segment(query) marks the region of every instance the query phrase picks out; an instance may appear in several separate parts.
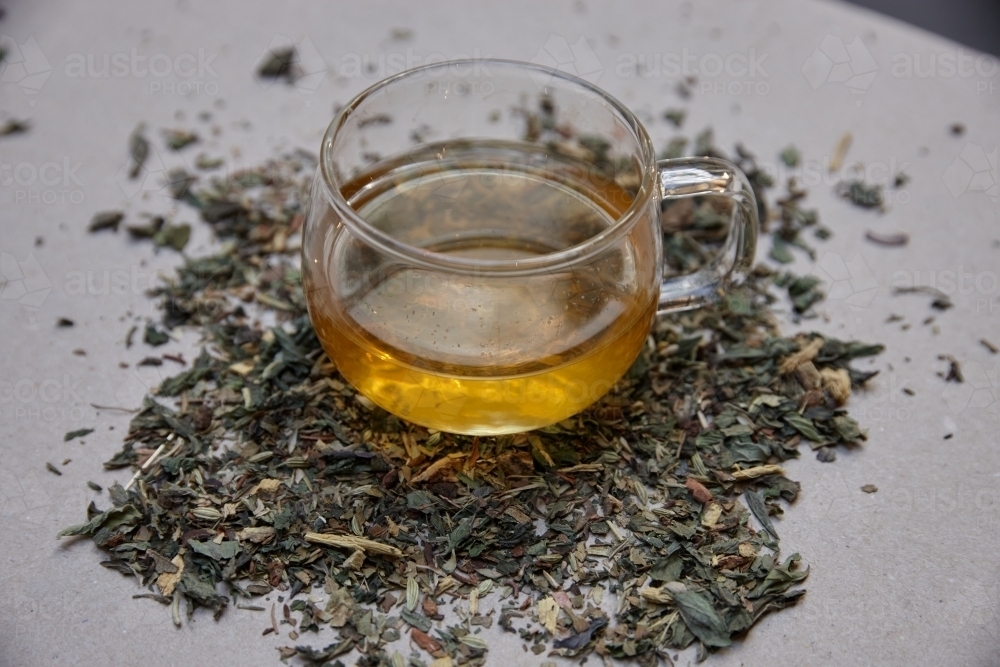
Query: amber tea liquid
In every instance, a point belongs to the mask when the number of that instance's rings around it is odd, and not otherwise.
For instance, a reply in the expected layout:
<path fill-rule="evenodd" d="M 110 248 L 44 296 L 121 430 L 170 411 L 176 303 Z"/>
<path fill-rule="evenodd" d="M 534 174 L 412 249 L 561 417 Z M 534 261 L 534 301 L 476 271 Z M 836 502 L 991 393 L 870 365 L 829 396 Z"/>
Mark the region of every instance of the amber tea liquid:
<path fill-rule="evenodd" d="M 581 411 L 606 393 L 631 365 L 643 345 L 658 303 L 653 278 L 636 272 L 656 266 L 654 243 L 637 243 L 631 235 L 600 257 L 569 269 L 551 270 L 529 276 L 498 276 L 482 270 L 460 274 L 414 266 L 378 254 L 349 235 L 341 234 L 319 261 L 332 262 L 326 275 L 343 283 L 337 286 L 307 283 L 307 296 L 318 337 L 344 377 L 376 404 L 415 423 L 445 431 L 470 434 L 515 433 L 548 425 Z M 401 241 L 439 253 L 469 258 L 518 260 L 569 248 L 607 229 L 630 206 L 632 195 L 585 164 L 559 154 L 540 154 L 538 145 L 466 142 L 440 145 L 379 165 L 344 186 L 343 196 L 366 221 Z"/>

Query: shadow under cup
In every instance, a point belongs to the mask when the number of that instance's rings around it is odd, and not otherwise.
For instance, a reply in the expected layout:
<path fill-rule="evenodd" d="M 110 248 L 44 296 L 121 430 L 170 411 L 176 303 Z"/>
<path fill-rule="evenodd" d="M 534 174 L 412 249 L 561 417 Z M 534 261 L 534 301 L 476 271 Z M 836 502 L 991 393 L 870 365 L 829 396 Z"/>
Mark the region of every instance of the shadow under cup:
<path fill-rule="evenodd" d="M 544 68 L 501 60 L 443 63 L 405 72 L 369 88 L 340 113 L 324 136 L 303 243 L 303 276 L 311 318 L 324 348 L 343 376 L 373 403 L 413 423 L 448 432 L 487 435 L 527 431 L 563 420 L 597 401 L 625 373 L 642 348 L 657 309 L 662 262 L 654 152 L 646 132 L 625 107 L 588 83 Z"/>

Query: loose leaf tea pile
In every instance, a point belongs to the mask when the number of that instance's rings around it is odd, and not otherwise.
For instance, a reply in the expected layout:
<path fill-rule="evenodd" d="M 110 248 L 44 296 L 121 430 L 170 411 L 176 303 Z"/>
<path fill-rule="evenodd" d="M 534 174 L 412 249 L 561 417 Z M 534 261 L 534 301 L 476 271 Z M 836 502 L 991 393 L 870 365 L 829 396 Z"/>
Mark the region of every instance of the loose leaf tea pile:
<path fill-rule="evenodd" d="M 851 360 L 879 353 L 881 346 L 835 340 L 816 334 L 782 337 L 771 312 L 779 284 L 790 291 L 800 312 L 823 296 L 811 284 L 761 268 L 714 306 L 657 321 L 643 353 L 611 393 L 585 412 L 544 430 L 504 437 L 456 437 L 403 422 L 356 393 L 325 357 L 308 319 L 294 246 L 314 162 L 297 154 L 200 185 L 192 174 L 176 174 L 174 195 L 194 207 L 225 243 L 216 255 L 188 259 L 156 294 L 164 312 L 159 328 L 196 327 L 204 336 L 204 348 L 188 369 L 164 381 L 133 418 L 123 448 L 104 465 L 136 472 L 129 485 L 108 488 L 110 506 L 89 506 L 86 522 L 59 535 L 87 535 L 108 554 L 102 565 L 136 578 L 180 625 L 201 606 L 220 616 L 230 605 L 260 610 L 266 633 L 287 633 L 297 645 L 280 649 L 281 657 L 341 665 L 338 656 L 361 665 L 480 665 L 491 649 L 479 632 L 495 623 L 510 635 L 510 644 L 538 654 L 634 658 L 643 666 L 671 660 L 666 651 L 696 645 L 701 652 L 728 646 L 764 615 L 798 602 L 807 572 L 798 555 L 779 552 L 779 517 L 800 491 L 780 466 L 807 445 L 829 462 L 836 447 L 864 441 L 865 434 L 843 407 L 852 391 L 874 375 L 851 368 Z M 670 260 L 687 271 L 704 261 L 698 238 L 718 238 L 718 209 L 690 199 L 665 211 Z M 795 188 L 782 205 L 780 236 L 787 245 L 816 218 L 798 209 Z M 748 168 L 765 212 L 763 174 Z"/>

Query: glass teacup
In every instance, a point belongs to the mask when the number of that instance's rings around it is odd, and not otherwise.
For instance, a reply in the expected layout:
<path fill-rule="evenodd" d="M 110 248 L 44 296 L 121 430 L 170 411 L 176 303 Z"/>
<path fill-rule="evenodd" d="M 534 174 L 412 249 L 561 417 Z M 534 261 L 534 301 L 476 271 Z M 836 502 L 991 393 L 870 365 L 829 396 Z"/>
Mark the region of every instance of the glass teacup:
<path fill-rule="evenodd" d="M 756 201 L 744 174 L 727 160 L 703 158 L 656 161 L 650 137 L 635 116 L 619 102 L 590 83 L 554 70 L 510 60 L 447 61 L 404 72 L 370 87 L 342 110 L 325 134 L 304 233 L 303 274 L 310 315 L 322 345 L 343 376 L 363 395 L 392 414 L 426 427 L 456 433 L 487 435 L 520 432 L 551 425 L 579 412 L 601 398 L 628 369 L 642 349 L 656 314 L 692 308 L 716 299 L 752 266 L 758 227 Z M 728 199 L 728 232 L 716 256 L 696 272 L 664 279 L 660 209 L 664 200 L 707 195 Z"/>

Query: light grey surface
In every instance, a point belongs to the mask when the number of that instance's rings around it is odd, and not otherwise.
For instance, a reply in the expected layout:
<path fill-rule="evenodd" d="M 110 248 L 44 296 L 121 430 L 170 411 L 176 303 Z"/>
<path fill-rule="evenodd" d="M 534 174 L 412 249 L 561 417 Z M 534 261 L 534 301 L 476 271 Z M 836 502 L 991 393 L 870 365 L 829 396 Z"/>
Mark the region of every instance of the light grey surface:
<path fill-rule="evenodd" d="M 334 108 L 388 72 L 377 64 L 479 55 L 567 63 L 639 112 L 660 148 L 674 132 L 659 116 L 667 107 L 688 107 L 687 134 L 711 125 L 722 148 L 739 139 L 776 169 L 778 151 L 793 142 L 807 161 L 799 173 L 833 238 L 816 246 L 826 280 L 836 282 L 819 319 L 800 325 L 838 336 L 886 343 L 871 391 L 853 398 L 850 407 L 871 435 L 865 447 L 822 465 L 808 453 L 787 467 L 803 493 L 778 524 L 785 552 L 799 551 L 811 568 L 806 599 L 795 608 L 768 617 L 734 648 L 709 657 L 711 665 L 1000 665 L 1000 480 L 998 359 L 977 342 L 983 336 L 1000 345 L 1000 218 L 997 201 L 997 147 L 1000 142 L 1000 78 L 994 64 L 959 46 L 846 5 L 768 0 L 756 2 L 286 3 L 77 3 L 36 0 L 10 6 L 0 32 L 22 48 L 24 71 L 8 66 L 2 75 L 0 112 L 33 121 L 28 135 L 0 138 L 0 246 L 7 283 L 0 300 L 0 629 L 0 663 L 5 665 L 276 664 L 275 646 L 293 644 L 286 636 L 260 638 L 266 615 L 231 609 L 217 625 L 206 612 L 176 631 L 165 607 L 129 596 L 142 591 L 133 582 L 97 566 L 100 555 L 89 543 L 59 544 L 56 531 L 80 520 L 92 493 L 84 481 L 125 482 L 127 472 L 103 473 L 100 463 L 118 450 L 129 416 L 90 405 L 132 406 L 173 367 L 134 368 L 150 348 L 123 345 L 130 324 L 156 313 L 143 291 L 156 272 L 177 264 L 180 256 L 108 234 L 88 235 L 83 230 L 94 211 L 125 206 L 132 216 L 169 205 L 156 192 L 134 194 L 121 176 L 127 136 L 139 120 L 154 134 L 165 127 L 221 128 L 221 134 L 182 153 L 188 163 L 202 149 L 248 166 L 283 148 L 315 148 Z M 825 167 L 838 139 L 846 131 L 855 137 L 845 163 L 865 165 L 870 180 L 885 182 L 901 169 L 912 177 L 881 216 L 840 201 Z M 300 43 L 310 74 L 297 88 L 257 83 L 252 67 L 279 35 Z M 701 73 L 688 103 L 673 93 L 678 78 L 666 67 L 646 78 L 626 77 L 630 60 L 688 56 L 689 67 L 731 64 L 715 77 Z M 75 63 L 135 52 L 169 69 L 163 79 L 128 65 L 120 77 L 73 71 Z M 520 641 L 493 628 L 489 664 L 537 664 L 546 658 L 523 652 Z M 933 281 L 950 293 L 956 307 L 942 314 L 930 310 L 927 296 L 892 296 L 892 286 Z M 862 238 L 866 230 L 909 232 L 907 248 L 879 248 Z M 952 354 L 964 364 L 966 384 L 945 384 L 938 354 Z M 853 44 L 847 67 L 864 76 L 846 85 L 832 66 L 840 46 Z M 166 348 L 192 358 L 197 340 L 190 334 Z M 32 256 L 43 274 L 24 281 L 16 276 Z M 66 430 L 96 427 L 82 442 L 62 442 Z M 200 227 L 188 251 L 207 252 L 208 234 Z M 352 64 L 367 57 L 377 71 L 357 75 Z M 390 28 L 411 28 L 410 41 L 392 41 Z M 901 314 L 912 327 L 884 323 L 890 312 Z M 55 329 L 57 317 L 73 318 L 76 328 Z M 968 128 L 960 138 L 948 133 L 955 121 Z M 61 478 L 45 470 L 46 460 L 64 469 Z M 202 109 L 215 114 L 209 125 L 195 119 Z M 741 68 L 743 56 L 758 59 L 754 71 Z M 868 482 L 880 487 L 875 495 L 858 490 Z M 195 222 L 189 210 L 180 210 L 178 219 Z"/>

